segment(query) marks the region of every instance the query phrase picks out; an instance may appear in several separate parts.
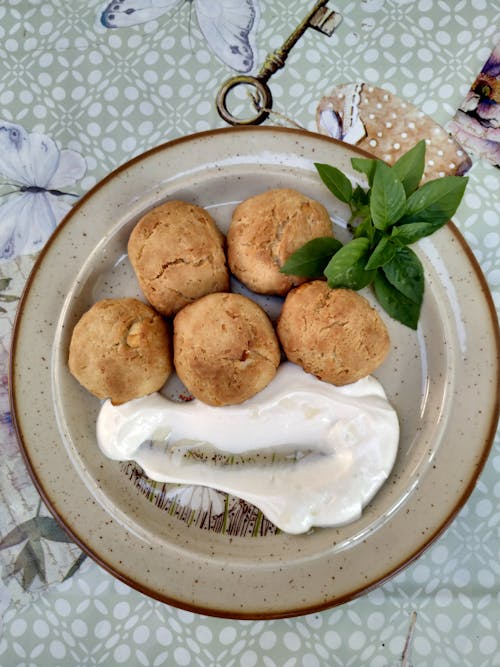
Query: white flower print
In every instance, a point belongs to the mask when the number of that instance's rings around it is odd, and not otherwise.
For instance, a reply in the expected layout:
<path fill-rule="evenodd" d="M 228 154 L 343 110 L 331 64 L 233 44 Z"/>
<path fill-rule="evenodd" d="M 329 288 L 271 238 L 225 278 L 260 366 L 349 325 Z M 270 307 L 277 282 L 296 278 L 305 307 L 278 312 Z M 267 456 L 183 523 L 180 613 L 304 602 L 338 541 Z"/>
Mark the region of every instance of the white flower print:
<path fill-rule="evenodd" d="M 180 486 L 174 488 L 167 493 L 165 497 L 172 498 L 176 498 L 181 506 L 188 507 L 196 511 L 201 510 L 205 512 L 211 510 L 212 515 L 216 516 L 223 513 L 225 508 L 225 495 L 211 488 L 202 486 Z"/>

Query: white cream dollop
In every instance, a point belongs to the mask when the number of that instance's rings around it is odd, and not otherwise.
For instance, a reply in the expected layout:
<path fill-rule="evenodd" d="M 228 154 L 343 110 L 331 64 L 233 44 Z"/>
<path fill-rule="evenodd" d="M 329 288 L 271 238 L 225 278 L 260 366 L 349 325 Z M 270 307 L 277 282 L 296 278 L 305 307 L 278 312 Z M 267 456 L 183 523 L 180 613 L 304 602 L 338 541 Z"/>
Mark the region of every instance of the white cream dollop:
<path fill-rule="evenodd" d="M 212 487 L 239 497 L 257 506 L 282 531 L 296 534 L 305 532 L 313 526 L 332 526 L 345 524 L 360 517 L 363 507 L 372 499 L 389 475 L 396 459 L 399 437 L 399 426 L 396 413 L 388 401 L 382 385 L 371 376 L 340 388 L 323 382 L 291 363 L 285 362 L 279 368 L 276 376 L 266 388 L 242 404 L 223 407 L 211 407 L 196 399 L 186 403 L 171 401 L 157 393 L 116 406 L 107 401 L 102 406 L 97 423 L 98 446 L 108 458 L 120 460 L 135 460 L 149 477 L 158 481 Z M 240 465 L 223 465 L 186 456 L 186 450 L 200 447 L 235 455 L 268 452 L 284 453 L 277 463 L 244 463 Z M 288 452 L 300 452 L 296 461 L 285 458 Z"/>

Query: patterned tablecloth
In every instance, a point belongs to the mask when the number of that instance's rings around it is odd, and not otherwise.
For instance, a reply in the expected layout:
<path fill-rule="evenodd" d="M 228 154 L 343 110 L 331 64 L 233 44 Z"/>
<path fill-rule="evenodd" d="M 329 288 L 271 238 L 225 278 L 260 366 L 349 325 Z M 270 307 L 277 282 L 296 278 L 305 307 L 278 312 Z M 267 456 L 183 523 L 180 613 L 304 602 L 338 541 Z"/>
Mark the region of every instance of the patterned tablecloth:
<path fill-rule="evenodd" d="M 268 621 L 231 621 L 184 612 L 148 598 L 112 578 L 72 545 L 41 503 L 19 456 L 9 411 L 7 370 L 10 335 L 20 294 L 36 256 L 54 228 L 75 201 L 116 166 L 154 146 L 177 137 L 225 125 L 214 103 L 221 82 L 237 72 L 257 72 L 267 53 L 281 45 L 314 3 L 303 0 L 126 0 L 61 3 L 54 0 L 3 0 L 0 7 L 0 432 L 2 457 L 0 479 L 0 567 L 2 572 L 0 662 L 1 666 L 166 665 L 301 667 L 362 665 L 378 667 L 399 662 L 412 611 L 417 613 L 412 656 L 413 667 L 500 666 L 500 454 L 498 438 L 470 499 L 444 534 L 416 562 L 377 589 L 341 607 L 292 619 Z M 330 4 L 343 18 L 332 37 L 310 29 L 299 39 L 283 67 L 270 81 L 275 106 L 266 124 L 296 124 L 316 132 L 316 111 L 321 98 L 342 82 L 364 82 L 407 100 L 443 126 L 451 120 L 460 104 L 468 120 L 487 117 L 488 144 L 470 144 L 472 163 L 469 185 L 455 220 L 480 263 L 498 308 L 500 301 L 500 182 L 498 164 L 498 55 L 490 61 L 481 89 L 466 95 L 499 40 L 499 0 L 349 0 Z"/>

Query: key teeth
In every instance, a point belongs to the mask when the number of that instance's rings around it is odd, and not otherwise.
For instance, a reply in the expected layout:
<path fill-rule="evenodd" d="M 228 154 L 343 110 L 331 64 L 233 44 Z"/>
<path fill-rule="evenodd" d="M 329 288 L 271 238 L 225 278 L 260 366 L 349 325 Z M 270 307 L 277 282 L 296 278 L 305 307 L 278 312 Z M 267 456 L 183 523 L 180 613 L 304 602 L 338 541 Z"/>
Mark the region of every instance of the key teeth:
<path fill-rule="evenodd" d="M 309 21 L 309 26 L 330 37 L 342 21 L 342 17 L 337 11 L 331 10 L 324 6 L 319 8 L 313 15 Z"/>

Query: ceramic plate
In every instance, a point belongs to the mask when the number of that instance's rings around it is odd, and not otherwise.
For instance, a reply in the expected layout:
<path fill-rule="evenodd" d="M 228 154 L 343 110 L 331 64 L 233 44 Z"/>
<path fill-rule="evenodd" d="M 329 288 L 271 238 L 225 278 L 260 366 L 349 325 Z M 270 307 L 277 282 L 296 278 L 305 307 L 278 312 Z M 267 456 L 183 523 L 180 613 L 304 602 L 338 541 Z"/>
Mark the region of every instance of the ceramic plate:
<path fill-rule="evenodd" d="M 217 130 L 173 141 L 140 156 L 112 173 L 79 201 L 49 241 L 31 275 L 19 311 L 13 339 L 12 366 L 12 401 L 17 431 L 31 474 L 46 503 L 80 546 L 110 573 L 146 594 L 185 609 L 233 618 L 271 618 L 305 613 L 343 603 L 386 579 L 410 562 L 441 533 L 467 499 L 488 454 L 495 429 L 498 401 L 498 336 L 495 313 L 484 278 L 464 240 L 452 224 L 415 246 L 426 271 L 426 293 L 418 332 L 412 331 L 385 317 L 392 339 L 391 353 L 377 373 L 401 419 L 401 443 L 393 473 L 359 520 L 341 528 L 321 529 L 297 537 L 278 532 L 250 506 L 231 498 L 194 489 L 177 490 L 148 482 L 134 466 L 105 459 L 96 447 L 95 426 L 99 403 L 70 376 L 66 364 L 71 330 L 82 313 L 101 297 L 141 295 L 125 253 L 130 230 L 145 211 L 169 198 L 181 198 L 208 208 L 224 232 L 237 202 L 272 187 L 293 187 L 324 203 L 330 212 L 338 237 L 346 238 L 346 208 L 327 191 L 315 172 L 313 161 L 334 164 L 357 180 L 349 159 L 360 151 L 325 137 L 289 129 L 262 127 Z M 280 300 L 266 299 L 264 304 L 274 318 L 279 310 Z"/>

